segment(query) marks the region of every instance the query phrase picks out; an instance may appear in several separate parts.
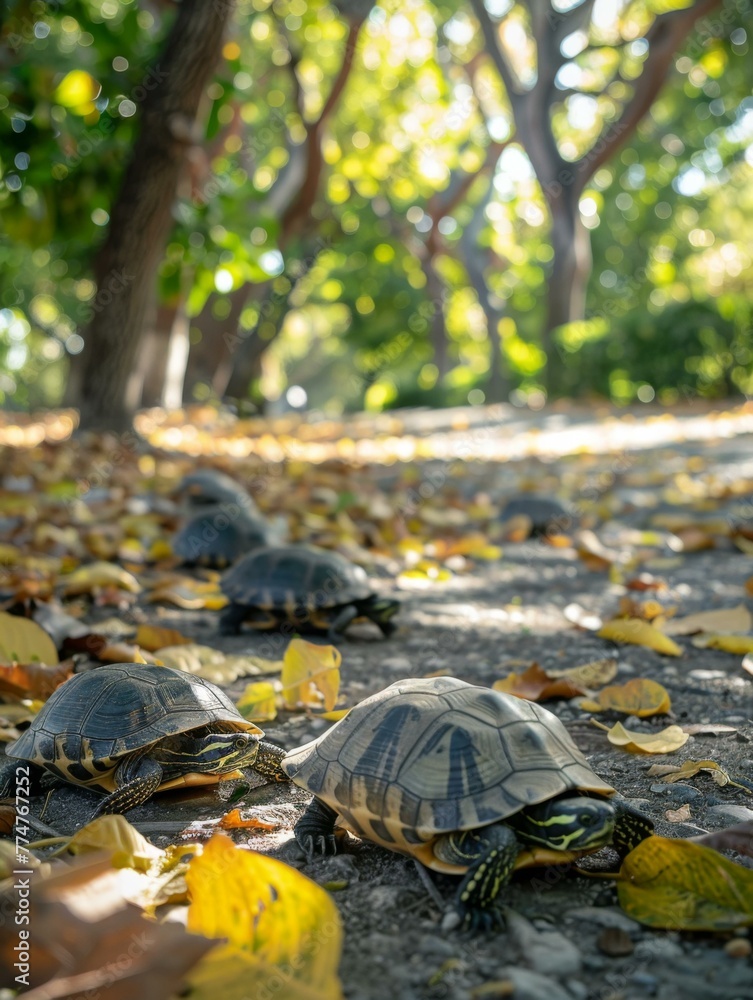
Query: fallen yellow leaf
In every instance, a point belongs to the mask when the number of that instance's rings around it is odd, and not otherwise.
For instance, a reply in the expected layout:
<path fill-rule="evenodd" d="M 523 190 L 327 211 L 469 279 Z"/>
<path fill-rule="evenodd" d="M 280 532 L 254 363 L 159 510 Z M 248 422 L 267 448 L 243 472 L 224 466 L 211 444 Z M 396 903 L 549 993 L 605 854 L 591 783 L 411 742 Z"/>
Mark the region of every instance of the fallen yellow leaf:
<path fill-rule="evenodd" d="M 305 707 L 318 708 L 323 704 L 326 711 L 334 710 L 339 690 L 341 655 L 338 649 L 332 645 L 322 646 L 295 637 L 289 644 L 284 656 L 281 676 L 283 700 L 287 708 L 296 708 Z"/>
<path fill-rule="evenodd" d="M 753 924 L 753 872 L 736 864 L 709 848 L 680 839 L 669 839 L 653 836 L 641 842 L 623 861 L 617 884 L 619 902 L 626 914 L 644 925 L 672 930 L 722 931 Z"/>
<path fill-rule="evenodd" d="M 249 995 L 249 983 L 253 983 L 253 994 L 262 996 L 260 984 L 275 983 L 273 994 L 290 1000 L 338 1000 L 342 996 L 337 971 L 342 944 L 342 929 L 337 909 L 327 892 L 292 868 L 265 855 L 237 848 L 227 836 L 217 832 L 205 846 L 202 854 L 191 861 L 186 878 L 191 898 L 188 916 L 188 931 L 212 938 L 225 938 L 228 944 L 214 951 L 188 976 L 192 996 L 215 1000 L 219 994 L 226 1000 L 238 1000 Z"/>
<path fill-rule="evenodd" d="M 279 672 L 282 668 L 282 661 L 273 661 L 250 655 L 231 656 L 211 647 L 190 643 L 191 644 L 164 647 L 157 651 L 160 661 L 165 665 L 204 677 L 214 683 L 222 685 L 243 677 Z"/>
<path fill-rule="evenodd" d="M 726 633 L 738 633 L 750 631 L 753 626 L 753 616 L 743 603 L 733 608 L 721 609 L 697 613 L 677 619 L 671 619 L 663 626 L 663 630 L 666 635 L 687 635 L 699 632 Z"/>
<path fill-rule="evenodd" d="M 155 860 L 161 858 L 164 852 L 147 841 L 121 814 L 100 816 L 80 829 L 70 840 L 66 849 L 74 854 L 86 853 L 96 851 L 105 851 L 110 854 L 113 867 L 120 868 L 132 868 L 142 871 L 147 870 Z"/>
<path fill-rule="evenodd" d="M 683 746 L 687 741 L 689 737 L 679 726 L 673 725 L 655 733 L 639 733 L 627 729 L 619 722 L 609 728 L 593 720 L 593 724 L 606 731 L 609 741 L 612 745 L 621 747 L 631 753 L 663 754 L 672 752 Z"/>
<path fill-rule="evenodd" d="M 150 625 L 138 625 L 135 644 L 149 651 L 154 652 L 164 647 L 189 644 L 191 640 L 180 633 L 179 630 Z"/>
<path fill-rule="evenodd" d="M 69 595 L 92 593 L 94 589 L 102 587 L 115 587 L 136 594 L 140 593 L 142 589 L 137 579 L 131 574 L 116 564 L 100 561 L 80 568 L 74 572 L 63 581 L 65 585 L 64 594 Z"/>
<path fill-rule="evenodd" d="M 635 678 L 622 685 L 609 686 L 600 691 L 594 700 L 587 700 L 580 703 L 582 709 L 594 712 L 611 710 L 642 717 L 668 713 L 671 708 L 670 696 L 662 685 L 649 679 Z"/>
<path fill-rule="evenodd" d="M 277 714 L 275 685 L 271 682 L 263 681 L 248 684 L 236 705 L 242 715 L 251 722 L 273 720 Z"/>
<path fill-rule="evenodd" d="M 665 655 L 680 656 L 682 652 L 681 648 L 669 637 L 647 622 L 636 618 L 614 619 L 605 623 L 598 632 L 599 637 L 621 642 L 644 646 Z"/>
<path fill-rule="evenodd" d="M 28 664 L 34 662 L 53 666 L 59 663 L 56 647 L 49 635 L 37 624 L 29 619 L 0 612 L 0 662 L 7 664 L 17 663 Z"/>
<path fill-rule="evenodd" d="M 699 635 L 692 640 L 692 644 L 698 648 L 711 648 L 737 655 L 744 655 L 753 652 L 753 636 L 723 634 Z"/>

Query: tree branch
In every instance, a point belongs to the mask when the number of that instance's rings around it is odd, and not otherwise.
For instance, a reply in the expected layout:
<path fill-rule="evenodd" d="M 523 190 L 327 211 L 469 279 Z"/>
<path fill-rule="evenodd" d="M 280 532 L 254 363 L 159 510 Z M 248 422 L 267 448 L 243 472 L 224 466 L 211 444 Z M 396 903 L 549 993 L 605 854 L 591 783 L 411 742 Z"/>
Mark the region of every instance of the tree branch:
<path fill-rule="evenodd" d="M 280 244 L 284 243 L 297 230 L 305 225 L 317 194 L 324 160 L 320 140 L 320 131 L 335 108 L 341 96 L 351 72 L 356 48 L 363 21 L 352 21 L 350 26 L 341 65 L 328 96 L 317 119 L 305 125 L 307 134 L 306 145 L 307 156 L 305 176 L 296 196 L 285 211 L 281 220 Z"/>
<path fill-rule="evenodd" d="M 649 50 L 641 75 L 633 83 L 634 89 L 632 98 L 625 104 L 619 118 L 605 127 L 589 153 L 584 154 L 571 168 L 575 174 L 575 193 L 579 194 L 593 175 L 635 131 L 638 125 L 653 103 L 672 65 L 674 56 L 695 22 L 718 6 L 722 0 L 700 0 L 691 7 L 667 12 L 657 17 L 645 35 Z"/>

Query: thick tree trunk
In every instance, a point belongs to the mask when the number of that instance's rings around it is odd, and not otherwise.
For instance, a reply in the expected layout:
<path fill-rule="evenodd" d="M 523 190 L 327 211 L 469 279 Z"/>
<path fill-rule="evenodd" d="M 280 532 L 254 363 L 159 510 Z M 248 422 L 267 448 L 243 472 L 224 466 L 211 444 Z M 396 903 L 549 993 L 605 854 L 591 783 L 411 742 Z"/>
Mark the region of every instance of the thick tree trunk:
<path fill-rule="evenodd" d="M 234 346 L 238 341 L 240 316 L 250 296 L 251 284 L 245 284 L 228 295 L 230 309 L 226 317 L 218 318 L 213 314 L 212 307 L 217 301 L 211 296 L 205 307 L 191 325 L 197 328 L 201 338 L 190 345 L 183 390 L 183 401 L 187 404 L 193 401 L 193 391 L 200 382 L 212 387 L 223 379 L 226 385 L 232 363 Z"/>
<path fill-rule="evenodd" d="M 586 291 L 592 265 L 590 237 L 581 220 L 577 198 L 564 198 L 551 203 L 552 217 L 552 243 L 554 254 L 548 287 L 546 323 L 542 338 L 542 347 L 551 363 L 547 367 L 547 390 L 556 384 L 551 365 L 558 353 L 553 350 L 553 331 L 562 325 L 583 319 L 585 315 Z"/>
<path fill-rule="evenodd" d="M 285 316 L 289 310 L 289 297 L 276 296 L 271 290 L 261 306 L 261 317 L 255 328 L 237 336 L 238 344 L 230 367 L 216 373 L 213 385 L 218 395 L 241 400 L 247 399 L 250 384 L 260 376 L 262 356 L 280 332 Z M 260 326 L 271 324 L 270 336 L 260 336 Z"/>
<path fill-rule="evenodd" d="M 162 398 L 172 328 L 180 307 L 179 300 L 167 304 L 163 303 L 156 310 L 155 319 L 144 336 L 136 367 L 132 371 L 127 390 L 128 397 L 135 399 L 137 407 L 150 407 L 159 405 Z"/>
<path fill-rule="evenodd" d="M 448 336 L 445 322 L 444 307 L 445 287 L 434 265 L 434 258 L 430 248 L 428 254 L 422 262 L 427 284 L 426 288 L 430 302 L 433 308 L 433 314 L 430 320 L 430 327 L 429 336 L 433 352 L 433 361 L 439 371 L 438 384 L 447 375 L 450 369 L 450 363 Z"/>
<path fill-rule="evenodd" d="M 96 258 L 94 271 L 98 289 L 83 351 L 79 358 L 81 369 L 80 405 L 82 426 L 119 429 L 129 426 L 137 401 L 132 373 L 154 300 L 156 271 L 173 223 L 172 206 L 187 147 L 192 143 L 195 120 L 203 90 L 219 58 L 225 27 L 233 7 L 230 3 L 210 3 L 205 0 L 182 0 L 163 55 L 149 78 L 155 83 L 143 102 L 141 130 L 112 211 L 107 237 Z"/>

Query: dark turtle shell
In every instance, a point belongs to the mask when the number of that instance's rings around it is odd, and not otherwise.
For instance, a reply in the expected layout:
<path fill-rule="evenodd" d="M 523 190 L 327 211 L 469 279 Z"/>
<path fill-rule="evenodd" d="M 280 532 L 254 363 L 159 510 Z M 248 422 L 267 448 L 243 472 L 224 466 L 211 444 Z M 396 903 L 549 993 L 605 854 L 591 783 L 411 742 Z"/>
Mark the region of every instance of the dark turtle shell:
<path fill-rule="evenodd" d="M 369 598 L 372 594 L 365 571 L 336 553 L 311 546 L 293 545 L 289 546 L 269 546 L 252 552 L 237 563 L 221 577 L 222 592 L 234 603 L 264 610 L 284 612 L 295 606 L 311 610 L 329 608 Z"/>
<path fill-rule="evenodd" d="M 201 514 L 191 519 L 176 535 L 172 543 L 173 552 L 185 563 L 190 565 L 198 563 L 223 568 L 230 565 L 242 556 L 257 548 L 268 545 L 272 537 L 272 529 L 260 516 L 254 517 L 243 511 L 234 514 L 231 504 L 225 504 L 209 508 Z"/>
<path fill-rule="evenodd" d="M 455 871 L 433 856 L 432 844 L 442 834 L 485 826 L 506 819 L 524 808 L 574 790 L 609 797 L 615 790 L 594 773 L 558 718 L 535 703 L 449 677 L 400 680 L 355 706 L 348 715 L 316 740 L 287 753 L 281 766 L 292 780 L 317 796 L 340 815 L 342 824 L 357 834 L 390 849 L 410 854 L 437 870 Z"/>
<path fill-rule="evenodd" d="M 146 664 L 121 663 L 105 665 L 71 677 L 54 692 L 26 731 L 5 749 L 8 756 L 27 760 L 48 769 L 66 780 L 81 784 L 101 784 L 101 788 L 110 789 L 107 779 L 123 756 L 150 746 L 163 738 L 206 727 L 225 732 L 236 730 L 263 736 L 262 730 L 244 719 L 222 690 L 202 678 L 171 668 Z"/>
<path fill-rule="evenodd" d="M 577 526 L 577 517 L 567 511 L 561 503 L 554 499 L 533 494 L 520 494 L 509 499 L 503 509 L 500 516 L 502 521 L 506 521 L 524 514 L 532 520 L 532 531 L 536 536 L 550 532 L 564 532 Z"/>
<path fill-rule="evenodd" d="M 258 513 L 258 508 L 247 491 L 228 475 L 213 469 L 201 469 L 184 476 L 176 492 L 186 499 L 190 506 L 198 508 L 208 505 L 231 503 L 235 503 L 251 514 Z"/>

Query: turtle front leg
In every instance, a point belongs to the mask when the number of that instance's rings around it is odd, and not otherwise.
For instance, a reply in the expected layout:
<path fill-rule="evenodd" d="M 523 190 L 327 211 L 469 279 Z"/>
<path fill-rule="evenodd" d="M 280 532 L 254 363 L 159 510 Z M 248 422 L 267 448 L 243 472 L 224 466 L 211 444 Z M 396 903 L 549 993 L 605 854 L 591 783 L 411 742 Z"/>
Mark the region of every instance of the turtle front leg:
<path fill-rule="evenodd" d="M 335 833 L 335 824 L 337 817 L 337 812 L 315 797 L 294 827 L 294 833 L 296 840 L 310 862 L 317 855 L 333 855 L 337 853 L 337 849 Z"/>
<path fill-rule="evenodd" d="M 95 811 L 92 818 L 96 818 L 105 814 L 122 813 L 148 800 L 157 790 L 161 784 L 164 776 L 163 769 L 159 762 L 149 757 L 132 755 L 121 762 L 115 772 L 116 789 L 103 800 Z"/>
<path fill-rule="evenodd" d="M 29 794 L 34 795 L 40 794 L 43 790 L 42 781 L 47 772 L 42 768 L 24 759 L 8 757 L 4 757 L 0 766 L 0 799 L 15 797 L 18 788 L 22 788 L 25 795 Z"/>
<path fill-rule="evenodd" d="M 226 635 L 236 635 L 240 633 L 243 622 L 249 617 L 250 611 L 247 607 L 234 603 L 230 603 L 223 611 L 220 616 L 219 629 L 220 633 Z"/>
<path fill-rule="evenodd" d="M 448 834 L 440 838 L 434 846 L 435 855 L 442 860 L 450 863 L 470 866 L 457 892 L 455 904 L 456 913 L 464 927 L 470 930 L 490 930 L 503 921 L 497 907 L 499 893 L 512 874 L 521 845 L 512 829 L 506 825 L 498 823 L 473 830 Z"/>
<path fill-rule="evenodd" d="M 330 623 L 327 633 L 327 637 L 331 643 L 336 643 L 344 638 L 343 633 L 350 623 L 358 617 L 361 611 L 353 604 L 342 607 L 336 616 Z"/>
<path fill-rule="evenodd" d="M 615 823 L 612 838 L 612 845 L 622 859 L 645 839 L 654 834 L 654 825 L 651 820 L 622 800 L 613 798 L 609 801 L 615 812 Z"/>

